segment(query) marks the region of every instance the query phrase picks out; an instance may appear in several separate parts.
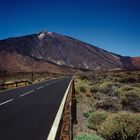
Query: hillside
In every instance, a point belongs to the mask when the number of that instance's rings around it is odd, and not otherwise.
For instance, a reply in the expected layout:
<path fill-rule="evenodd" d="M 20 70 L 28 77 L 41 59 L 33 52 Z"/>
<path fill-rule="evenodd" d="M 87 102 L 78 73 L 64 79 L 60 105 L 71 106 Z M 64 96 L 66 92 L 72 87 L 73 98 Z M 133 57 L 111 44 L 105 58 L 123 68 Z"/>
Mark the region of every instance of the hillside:
<path fill-rule="evenodd" d="M 1 69 L 6 69 L 9 71 L 52 71 L 56 72 L 57 71 L 61 71 L 63 66 L 65 70 L 67 68 L 65 67 L 72 68 L 81 69 L 96 70 L 121 69 L 136 69 L 140 68 L 139 66 L 140 62 L 140 58 L 135 58 L 125 57 L 115 54 L 109 52 L 86 43 L 70 37 L 58 34 L 59 33 L 49 32 L 45 31 L 37 34 L 33 34 L 25 36 L 20 37 L 16 37 L 3 40 L 0 40 L 0 61 L 1 61 L 0 65 Z"/>

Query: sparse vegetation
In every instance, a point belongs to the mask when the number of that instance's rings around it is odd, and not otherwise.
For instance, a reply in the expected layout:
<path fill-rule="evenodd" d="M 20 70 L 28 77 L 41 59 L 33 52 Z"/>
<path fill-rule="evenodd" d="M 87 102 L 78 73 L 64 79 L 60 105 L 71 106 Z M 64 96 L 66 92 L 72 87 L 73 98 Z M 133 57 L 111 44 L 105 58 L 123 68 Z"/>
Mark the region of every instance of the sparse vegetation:
<path fill-rule="evenodd" d="M 105 139 L 110 140 L 136 140 L 140 132 L 140 116 L 132 113 L 117 113 L 119 114 L 114 114 L 109 116 L 106 121 L 103 122 L 99 130 L 99 132 Z"/>
<path fill-rule="evenodd" d="M 108 117 L 108 113 L 104 111 L 97 111 L 92 113 L 91 113 L 88 118 L 88 127 L 91 129 L 99 130 L 98 129 L 101 125 L 107 118 Z"/>
<path fill-rule="evenodd" d="M 124 110 L 132 111 L 136 112 L 140 112 L 140 89 L 139 87 L 135 87 L 127 85 L 127 86 L 125 85 L 115 91 L 117 92 L 121 103 Z"/>
<path fill-rule="evenodd" d="M 93 112 L 88 111 L 90 112 L 87 112 L 83 113 L 84 117 L 89 118 L 92 113 Z"/>
<path fill-rule="evenodd" d="M 95 134 L 93 135 L 86 134 L 82 134 L 78 136 L 73 140 L 105 140 L 99 136 Z"/>
<path fill-rule="evenodd" d="M 80 87 L 79 85 L 79 91 L 81 92 L 85 92 L 86 91 L 85 87 L 81 85 Z"/>
<path fill-rule="evenodd" d="M 86 90 L 82 90 L 82 93 L 78 88 L 77 93 L 77 97 L 81 97 L 78 103 L 81 109 L 77 111 L 82 112 L 84 118 L 83 118 L 79 116 L 80 126 L 84 126 L 80 129 L 81 133 L 86 133 L 91 135 L 91 136 L 96 133 L 97 134 L 107 140 L 138 140 L 138 137 L 140 137 L 140 72 L 138 71 L 131 71 L 129 72 L 120 72 L 98 73 L 92 73 L 84 74 L 84 76 L 80 76 L 83 74 L 78 75 L 76 79 L 77 83 L 76 82 L 76 87 L 80 86 L 81 85 Z M 87 108 L 84 107 L 87 106 Z M 91 96 L 86 96 L 89 95 Z M 89 97 L 91 98 L 86 98 Z M 83 110 L 82 108 L 83 105 Z"/>
<path fill-rule="evenodd" d="M 122 110 L 122 106 L 118 99 L 119 98 L 107 98 L 105 99 L 104 99 L 100 101 L 98 101 L 95 105 L 97 109 L 102 109 L 108 111 L 114 112 Z"/>
<path fill-rule="evenodd" d="M 99 86 L 98 90 L 101 92 L 108 94 L 112 88 L 113 84 L 112 82 L 104 82 Z"/>
<path fill-rule="evenodd" d="M 90 88 L 90 92 L 95 94 L 99 89 L 98 90 L 98 86 L 91 86 Z"/>

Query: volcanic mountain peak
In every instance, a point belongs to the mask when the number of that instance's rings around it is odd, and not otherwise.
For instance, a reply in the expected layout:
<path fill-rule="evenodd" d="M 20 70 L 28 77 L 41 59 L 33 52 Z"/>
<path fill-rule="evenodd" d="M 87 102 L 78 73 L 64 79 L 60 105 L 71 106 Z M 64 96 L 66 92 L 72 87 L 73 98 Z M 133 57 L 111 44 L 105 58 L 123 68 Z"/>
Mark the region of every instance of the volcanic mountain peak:
<path fill-rule="evenodd" d="M 41 33 L 35 34 L 19 37 L 9 38 L 11 39 L 0 40 L 0 54 L 2 54 L 0 57 L 1 63 L 4 58 L 2 58 L 3 52 L 5 52 L 7 57 L 11 55 L 10 61 L 14 55 L 14 60 L 16 55 L 27 58 L 25 64 L 23 64 L 24 66 L 29 64 L 29 59 L 35 60 L 34 61 L 34 63 L 39 62 L 47 63 L 49 62 L 54 63 L 58 65 L 75 68 L 81 69 L 97 70 L 95 69 L 102 70 L 115 69 L 120 68 L 127 69 L 131 69 L 140 68 L 136 66 L 139 65 L 140 60 L 139 58 L 135 59 L 131 59 L 130 57 L 125 57 L 115 54 L 109 52 L 102 49 L 81 41 L 70 37 L 59 34 L 54 32 L 42 31 Z M 9 63 L 9 68 L 10 66 L 10 62 L 6 62 Z"/>
<path fill-rule="evenodd" d="M 61 37 L 63 36 L 55 32 L 43 31 L 39 33 L 38 36 L 39 40 L 45 39 L 51 37 L 52 38 Z"/>
<path fill-rule="evenodd" d="M 40 39 L 45 38 L 43 37 L 47 34 L 43 32 L 39 34 L 38 37 Z"/>
<path fill-rule="evenodd" d="M 51 35 L 52 33 L 53 32 L 43 31 L 39 33 L 38 36 L 38 37 L 40 40 L 44 38 L 48 35 Z"/>

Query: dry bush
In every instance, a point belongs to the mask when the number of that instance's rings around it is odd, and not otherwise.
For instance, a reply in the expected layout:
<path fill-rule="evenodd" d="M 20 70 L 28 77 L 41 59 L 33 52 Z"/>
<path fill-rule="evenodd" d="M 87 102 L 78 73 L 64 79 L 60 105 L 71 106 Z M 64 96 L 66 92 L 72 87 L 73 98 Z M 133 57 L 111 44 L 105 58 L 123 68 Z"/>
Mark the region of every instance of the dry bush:
<path fill-rule="evenodd" d="M 100 85 L 98 90 L 101 92 L 106 93 L 108 93 L 112 87 L 113 85 L 113 83 L 111 82 L 105 82 Z"/>
<path fill-rule="evenodd" d="M 140 95 L 137 93 L 132 91 L 130 92 L 129 92 L 123 95 L 121 99 L 122 106 L 124 110 L 127 110 L 136 112 L 140 112 Z"/>
<path fill-rule="evenodd" d="M 110 111 L 115 112 L 113 111 L 118 111 L 122 110 L 122 106 L 117 98 L 107 98 L 101 101 L 98 101 L 95 106 L 96 106 L 97 109 L 101 108 L 102 109 L 107 110 L 105 111 Z"/>
<path fill-rule="evenodd" d="M 116 94 L 117 93 L 123 108 L 123 110 L 127 110 L 136 112 L 140 112 L 140 88 L 134 87 L 128 85 L 124 85 L 126 86 L 123 86 L 120 88 L 116 90 Z"/>
<path fill-rule="evenodd" d="M 91 97 L 92 96 L 91 93 L 86 93 L 85 96 L 87 97 Z"/>
<path fill-rule="evenodd" d="M 90 93 L 96 93 L 98 90 L 98 86 L 96 85 L 94 86 L 90 86 L 90 90 L 89 88 Z"/>
<path fill-rule="evenodd" d="M 107 118 L 108 117 L 108 113 L 104 111 L 97 111 L 92 113 L 91 113 L 88 119 L 88 128 L 92 129 L 97 130 L 101 125 Z"/>
<path fill-rule="evenodd" d="M 104 139 L 96 134 L 91 135 L 87 134 L 82 134 L 73 139 L 76 140 L 104 140 Z"/>
<path fill-rule="evenodd" d="M 106 119 L 107 120 L 103 122 L 99 130 L 99 132 L 105 139 L 110 140 L 136 140 L 138 136 L 140 133 L 140 116 L 132 113 L 117 113 L 119 114 L 111 115 Z"/>

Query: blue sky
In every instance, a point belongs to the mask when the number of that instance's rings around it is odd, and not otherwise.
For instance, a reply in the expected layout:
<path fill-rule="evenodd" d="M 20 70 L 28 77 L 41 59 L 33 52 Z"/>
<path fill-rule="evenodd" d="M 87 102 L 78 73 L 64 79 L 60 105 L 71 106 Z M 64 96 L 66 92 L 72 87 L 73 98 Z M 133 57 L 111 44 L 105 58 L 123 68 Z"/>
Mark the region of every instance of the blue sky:
<path fill-rule="evenodd" d="M 2 39 L 14 36 L 19 36 L 28 34 L 37 33 L 43 30 L 47 30 L 56 32 L 70 36 L 76 38 L 94 45 L 109 51 L 119 54 L 127 56 L 140 56 L 140 0 L 0 0 L 0 39 Z"/>

